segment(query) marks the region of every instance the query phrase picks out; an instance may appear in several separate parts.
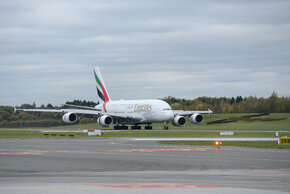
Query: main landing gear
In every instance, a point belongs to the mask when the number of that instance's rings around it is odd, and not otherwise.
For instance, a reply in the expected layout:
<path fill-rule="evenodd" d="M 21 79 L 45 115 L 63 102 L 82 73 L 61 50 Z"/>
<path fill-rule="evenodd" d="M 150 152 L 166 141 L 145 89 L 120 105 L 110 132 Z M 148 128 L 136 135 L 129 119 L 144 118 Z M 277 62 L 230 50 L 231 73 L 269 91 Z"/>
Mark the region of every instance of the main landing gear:
<path fill-rule="evenodd" d="M 130 128 L 133 130 L 141 130 L 141 126 L 135 125 L 134 125 Z M 147 130 L 152 130 L 152 126 L 148 125 L 147 127 L 146 125 L 144 129 Z"/>
<path fill-rule="evenodd" d="M 145 130 L 152 130 L 152 126 L 148 125 L 146 127 L 145 125 Z"/>
<path fill-rule="evenodd" d="M 168 130 L 169 128 L 167 124 L 169 123 L 167 122 L 165 122 L 164 125 L 164 130 Z"/>
<path fill-rule="evenodd" d="M 128 130 L 128 126 L 122 125 L 115 125 L 114 128 L 114 130 Z M 141 130 L 141 126 L 137 125 L 133 125 L 132 127 L 131 125 L 131 130 Z M 146 130 L 152 130 L 152 126 L 150 125 L 148 125 L 143 128 Z"/>
<path fill-rule="evenodd" d="M 115 125 L 114 128 L 114 130 L 128 130 L 128 126 L 123 125 L 119 126 L 121 125 Z"/>
<path fill-rule="evenodd" d="M 131 130 L 141 130 L 141 126 L 136 125 L 132 125 L 134 126 L 131 126 Z"/>

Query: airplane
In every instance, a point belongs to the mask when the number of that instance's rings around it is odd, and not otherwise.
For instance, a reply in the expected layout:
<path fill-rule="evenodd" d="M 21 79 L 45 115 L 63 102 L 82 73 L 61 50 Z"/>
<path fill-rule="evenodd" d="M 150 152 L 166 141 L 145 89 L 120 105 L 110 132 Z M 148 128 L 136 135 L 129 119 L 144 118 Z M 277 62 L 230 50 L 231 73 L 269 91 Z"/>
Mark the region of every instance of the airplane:
<path fill-rule="evenodd" d="M 132 125 L 130 129 L 141 129 L 141 124 L 146 124 L 145 129 L 150 130 L 152 129 L 152 123 L 164 123 L 164 130 L 168 130 L 168 123 L 171 122 L 175 126 L 185 126 L 186 122 L 185 116 L 188 116 L 191 123 L 196 124 L 200 124 L 203 122 L 204 118 L 202 114 L 210 114 L 213 112 L 209 109 L 206 111 L 195 111 L 173 110 L 168 103 L 162 100 L 158 99 L 130 100 L 111 100 L 103 78 L 100 71 L 99 67 L 95 67 L 93 68 L 96 85 L 98 100 L 98 104 L 94 107 L 81 106 L 69 104 L 62 104 L 64 105 L 78 109 L 15 109 L 15 111 L 40 112 L 44 112 L 63 113 L 62 119 L 64 123 L 72 124 L 76 123 L 83 115 L 89 115 L 97 118 L 97 123 L 103 127 L 108 127 L 114 123 L 114 130 L 123 129 L 128 129 L 128 125 Z"/>

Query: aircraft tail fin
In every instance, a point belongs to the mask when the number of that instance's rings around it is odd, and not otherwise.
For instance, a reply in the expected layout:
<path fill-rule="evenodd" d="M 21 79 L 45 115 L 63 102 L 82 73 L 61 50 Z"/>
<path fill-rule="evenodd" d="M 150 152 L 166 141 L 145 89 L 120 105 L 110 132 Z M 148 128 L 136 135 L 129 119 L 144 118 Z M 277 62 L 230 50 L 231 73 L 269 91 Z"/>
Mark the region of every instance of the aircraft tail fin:
<path fill-rule="evenodd" d="M 98 98 L 100 104 L 104 103 L 105 102 L 111 101 L 110 96 L 109 98 L 108 89 L 107 91 L 106 86 L 102 76 L 100 72 L 99 67 L 94 67 L 94 76 L 97 83 L 96 86 L 98 96 L 99 100 Z"/>

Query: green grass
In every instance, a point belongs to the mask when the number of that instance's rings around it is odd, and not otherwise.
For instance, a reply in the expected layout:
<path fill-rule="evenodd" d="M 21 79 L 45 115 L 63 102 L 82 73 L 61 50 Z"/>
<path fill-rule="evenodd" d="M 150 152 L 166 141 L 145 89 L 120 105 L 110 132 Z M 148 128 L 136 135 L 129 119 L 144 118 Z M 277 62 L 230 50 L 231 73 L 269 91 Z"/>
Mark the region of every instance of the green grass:
<path fill-rule="evenodd" d="M 250 132 L 235 132 L 233 137 L 276 137 L 275 133 L 263 132 L 259 133 L 255 132 L 251 132 L 251 130 L 258 130 L 265 131 L 270 130 L 277 131 L 290 130 L 290 113 L 273 113 L 269 115 L 262 116 L 257 118 L 287 118 L 286 120 L 272 121 L 265 122 L 259 121 L 239 121 L 230 123 L 214 124 L 209 125 L 205 123 L 208 122 L 223 119 L 227 119 L 230 117 L 239 117 L 253 114 L 246 113 L 244 114 L 218 114 L 204 115 L 205 119 L 205 122 L 199 125 L 192 124 L 188 120 L 185 127 L 176 127 L 169 124 L 170 129 L 192 130 L 196 129 L 203 130 L 247 130 Z M 104 137 L 230 137 L 228 136 L 220 136 L 219 132 L 172 131 L 168 131 L 140 130 L 142 131 L 124 130 L 126 131 L 110 132 L 105 132 Z M 75 138 L 79 138 L 88 137 L 86 133 L 54 133 L 50 132 L 48 136 L 44 136 L 44 133 L 33 131 L 29 131 L 19 130 L 21 131 L 7 130 L 0 130 L 0 138 L 73 138 L 68 136 L 69 135 L 73 134 Z M 253 147 L 269 148 L 290 149 L 290 145 L 279 145 L 273 142 L 223 142 L 223 146 L 230 146 Z M 81 124 L 65 126 L 51 127 L 45 129 L 100 129 L 104 130 L 113 128 L 113 125 L 109 128 L 103 128 L 96 123 L 89 123 L 85 124 Z M 162 142 L 159 143 L 177 144 L 200 145 L 213 145 L 213 142 L 194 142 L 182 141 L 178 142 L 174 141 Z M 163 123 L 153 124 L 153 129 L 158 130 L 163 129 Z M 285 135 L 289 137 L 290 133 L 280 133 L 280 136 Z M 91 138 L 98 138 L 95 136 L 91 136 Z M 57 136 L 52 136 L 53 133 Z M 44 129 L 43 127 L 36 127 L 40 128 Z M 66 136 L 59 136 L 64 135 Z"/>
<path fill-rule="evenodd" d="M 130 131 L 126 130 L 128 131 L 124 131 L 104 132 L 104 137 L 276 137 L 275 133 L 269 132 L 235 132 L 233 136 L 221 136 L 219 132 L 205 132 L 199 131 L 195 132 L 189 131 L 153 131 L 155 130 L 149 131 Z M 49 134 L 49 137 L 52 137 L 52 134 L 56 134 L 56 137 L 60 137 L 61 134 L 66 136 L 70 135 L 74 135 L 76 137 L 88 137 L 87 133 L 77 132 L 47 132 L 45 133 L 36 131 L 16 130 L 0 130 L 0 138 L 29 138 L 33 137 L 38 138 L 45 137 L 44 134 Z M 279 134 L 285 136 L 290 136 L 290 133 L 281 133 Z M 95 137 L 99 137 L 97 136 L 92 136 Z"/>
<path fill-rule="evenodd" d="M 109 132 L 105 132 L 105 137 L 276 137 L 276 134 L 271 132 L 235 132 L 233 136 L 221 136 L 219 132 L 205 132 L 199 131 L 195 132 L 189 131 L 157 131 L 151 130 L 153 131 L 127 131 Z M 286 135 L 290 137 L 290 133 L 281 133 L 279 134 L 284 136 Z"/>
<path fill-rule="evenodd" d="M 203 132 L 181 131 L 116 131 L 112 132 L 105 132 L 103 137 L 230 137 L 228 136 L 220 136 L 219 132 Z M 87 133 L 77 132 L 72 133 L 70 132 L 54 132 L 44 133 L 36 131 L 16 130 L 0 130 L 0 138 L 88 138 L 86 137 L 95 138 L 99 138 L 99 136 L 88 136 Z M 290 145 L 279 145 L 273 142 L 223 142 L 222 146 L 233 146 L 250 147 L 265 148 L 269 148 L 290 149 Z M 269 132 L 236 132 L 232 137 L 276 137 L 275 133 Z M 213 142 L 208 142 L 200 141 L 202 142 L 190 141 L 161 141 L 158 143 L 171 144 L 196 145 L 213 145 Z M 281 133 L 280 135 L 286 136 L 290 137 L 290 133 Z M 73 137 L 68 136 L 73 134 Z"/>
<path fill-rule="evenodd" d="M 193 129 L 208 130 L 290 130 L 290 113 L 272 113 L 269 115 L 262 116 L 257 118 L 287 118 L 286 120 L 272 121 L 264 121 L 266 122 L 258 121 L 239 121 L 230 123 L 214 124 L 208 125 L 207 122 L 213 121 L 221 119 L 226 119 L 230 117 L 237 117 L 256 114 L 257 113 L 244 113 L 242 114 L 218 114 L 204 115 L 205 119 L 204 123 L 200 124 L 193 124 L 188 121 L 188 119 L 185 127 L 176 127 L 169 123 L 169 129 L 180 129 L 184 130 L 184 129 L 188 130 Z M 96 123 L 88 123 L 86 124 L 81 124 L 64 126 L 52 127 L 46 129 L 100 129 L 104 130 L 109 129 L 113 129 L 113 125 L 108 128 L 104 128 Z M 163 123 L 156 123 L 152 125 L 154 130 L 162 130 L 164 125 Z"/>
<path fill-rule="evenodd" d="M 70 137 L 67 135 L 74 135 L 74 137 L 88 137 L 86 133 L 68 133 L 70 132 L 63 133 L 57 132 L 59 133 L 44 133 L 36 131 L 17 130 L 16 130 L 0 130 L 0 138 L 46 138 L 46 136 L 43 134 L 49 134 L 47 137 L 47 138 L 51 137 L 55 138 L 59 138 Z M 52 136 L 54 134 L 57 136 Z M 64 136 L 59 136 L 61 135 L 66 135 Z"/>
<path fill-rule="evenodd" d="M 222 142 L 222 145 L 219 147 L 226 146 L 233 146 L 246 147 L 263 148 L 267 148 L 284 149 L 290 149 L 290 145 L 279 145 L 278 143 L 274 142 Z M 214 142 L 202 141 L 159 141 L 157 142 L 162 144 L 185 145 L 195 145 L 210 146 L 214 146 Z"/>
<path fill-rule="evenodd" d="M 266 122 L 258 121 L 239 121 L 230 123 L 212 124 L 208 125 L 207 122 L 223 119 L 226 119 L 230 117 L 237 117 L 256 114 L 257 113 L 245 113 L 241 114 L 218 114 L 204 115 L 205 119 L 203 124 L 194 124 L 190 123 L 188 119 L 185 127 L 179 127 L 173 126 L 170 122 L 169 129 L 193 130 L 195 129 L 204 130 L 290 130 L 290 113 L 272 113 L 269 115 L 262 116 L 257 118 L 287 118 L 286 120 L 272 121 L 264 121 Z M 100 129 L 104 130 L 109 129 L 113 129 L 113 125 L 108 128 L 104 128 L 99 125 L 96 122 L 94 123 L 79 124 L 45 128 L 45 129 Z M 152 125 L 154 130 L 162 130 L 164 125 L 163 123 L 156 123 Z M 34 127 L 30 129 L 41 128 L 45 127 Z M 144 125 L 141 126 L 144 128 Z"/>

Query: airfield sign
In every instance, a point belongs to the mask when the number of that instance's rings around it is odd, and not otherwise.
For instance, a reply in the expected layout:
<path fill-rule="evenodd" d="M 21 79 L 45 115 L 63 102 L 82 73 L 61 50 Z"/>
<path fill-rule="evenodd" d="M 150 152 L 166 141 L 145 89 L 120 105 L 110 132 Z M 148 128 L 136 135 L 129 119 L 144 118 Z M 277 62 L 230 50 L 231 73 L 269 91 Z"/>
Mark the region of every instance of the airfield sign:
<path fill-rule="evenodd" d="M 279 144 L 290 144 L 290 138 L 288 137 L 283 137 L 279 138 Z"/>

